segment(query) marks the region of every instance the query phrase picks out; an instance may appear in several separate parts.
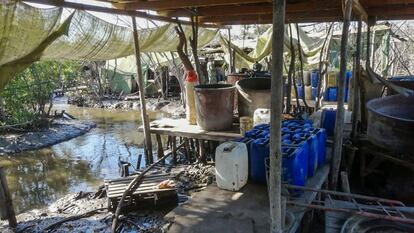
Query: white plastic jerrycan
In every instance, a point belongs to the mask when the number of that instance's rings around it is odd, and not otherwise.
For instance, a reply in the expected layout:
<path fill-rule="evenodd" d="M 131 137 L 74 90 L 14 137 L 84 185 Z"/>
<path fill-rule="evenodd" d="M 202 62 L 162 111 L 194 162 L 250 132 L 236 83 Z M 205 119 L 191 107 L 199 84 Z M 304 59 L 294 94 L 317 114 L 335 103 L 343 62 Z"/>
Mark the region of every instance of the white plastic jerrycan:
<path fill-rule="evenodd" d="M 215 162 L 216 180 L 218 187 L 227 190 L 233 191 L 237 191 L 241 189 L 247 182 L 248 176 L 248 153 L 246 145 L 244 143 L 236 142 L 226 142 L 216 147 L 216 160 Z"/>

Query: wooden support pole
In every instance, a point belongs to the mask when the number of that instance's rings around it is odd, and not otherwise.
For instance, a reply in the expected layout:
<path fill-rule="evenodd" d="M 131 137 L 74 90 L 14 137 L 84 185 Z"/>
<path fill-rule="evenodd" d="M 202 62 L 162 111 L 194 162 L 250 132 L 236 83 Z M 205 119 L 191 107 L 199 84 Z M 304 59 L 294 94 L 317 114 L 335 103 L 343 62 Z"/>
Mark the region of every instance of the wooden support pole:
<path fill-rule="evenodd" d="M 192 163 L 191 162 L 190 147 L 189 139 L 188 138 L 184 138 L 184 143 L 185 153 L 187 161 L 188 162 Z"/>
<path fill-rule="evenodd" d="M 145 145 L 144 151 L 145 150 L 146 161 L 147 165 L 153 163 L 152 144 L 150 130 L 149 121 L 146 109 L 145 93 L 144 82 L 142 72 L 139 43 L 137 26 L 135 17 L 132 17 L 133 34 L 135 50 L 136 63 L 137 69 L 137 78 L 140 98 L 141 118 L 143 124 L 143 128 Z"/>
<path fill-rule="evenodd" d="M 352 125 L 351 138 L 353 138 L 354 139 L 357 135 L 358 118 L 359 114 L 360 101 L 359 96 L 360 96 L 359 89 L 360 73 L 360 69 L 361 63 L 360 65 L 361 51 L 361 46 L 362 24 L 362 20 L 359 16 L 357 33 L 356 48 L 355 61 L 355 65 L 353 73 L 353 90 L 354 88 L 353 94 L 353 98 L 352 119 Z"/>
<path fill-rule="evenodd" d="M 174 135 L 172 138 L 172 149 L 173 153 L 172 151 L 173 155 L 172 153 L 173 157 L 173 164 L 176 164 L 177 162 L 177 149 L 176 151 L 177 146 L 176 142 L 176 138 Z"/>
<path fill-rule="evenodd" d="M 8 220 L 10 229 L 11 228 L 16 228 L 17 224 L 17 221 L 15 216 L 15 212 L 13 206 L 12 199 L 11 195 L 3 168 L 0 167 L 0 205 L 1 203 L 0 210 L 0 216 L 3 217 L 1 213 L 4 213 L 5 216 Z"/>
<path fill-rule="evenodd" d="M 285 8 L 286 4 L 286 0 L 273 0 L 273 15 L 272 54 L 272 67 L 271 90 L 271 104 L 270 141 L 270 162 L 269 187 L 270 216 L 271 220 L 270 233 L 279 233 L 283 231 L 282 224 L 282 211 L 281 188 L 282 155 L 281 150 L 281 125 L 283 106 L 283 59 L 284 37 Z"/>
<path fill-rule="evenodd" d="M 232 50 L 231 45 L 231 30 L 232 29 L 228 28 L 228 41 L 229 57 L 230 73 L 233 73 L 234 71 L 234 66 L 233 61 L 234 59 Z"/>
<path fill-rule="evenodd" d="M 198 159 L 200 163 L 206 164 L 206 155 L 205 142 L 204 140 L 198 140 L 199 142 L 199 159 Z"/>
<path fill-rule="evenodd" d="M 157 146 L 158 147 L 157 151 L 157 155 L 158 159 L 162 157 L 164 154 L 162 140 L 160 134 L 156 134 Z"/>
<path fill-rule="evenodd" d="M 347 55 L 348 33 L 350 22 L 351 15 L 352 11 L 352 0 L 347 0 L 345 10 L 345 14 L 341 42 L 340 67 L 340 73 L 338 83 L 338 99 L 336 117 L 334 137 L 334 141 L 332 159 L 332 166 L 330 184 L 330 188 L 335 191 L 337 187 L 338 174 L 339 174 L 341 160 L 343 139 L 344 117 L 345 112 L 344 105 L 345 78 L 347 66 Z"/>

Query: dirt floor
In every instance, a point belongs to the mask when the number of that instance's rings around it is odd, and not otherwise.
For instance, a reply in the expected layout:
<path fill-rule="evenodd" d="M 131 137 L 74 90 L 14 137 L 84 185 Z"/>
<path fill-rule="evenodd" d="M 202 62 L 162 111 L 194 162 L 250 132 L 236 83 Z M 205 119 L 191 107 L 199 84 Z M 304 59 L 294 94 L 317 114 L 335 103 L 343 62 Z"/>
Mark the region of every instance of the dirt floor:
<path fill-rule="evenodd" d="M 96 126 L 96 124 L 91 122 L 76 120 L 54 119 L 50 127 L 42 129 L 38 131 L 31 132 L 13 133 L 4 133 L 0 135 L 0 155 L 11 154 L 29 150 L 33 150 L 38 149 L 56 144 L 73 138 L 86 133 Z"/>

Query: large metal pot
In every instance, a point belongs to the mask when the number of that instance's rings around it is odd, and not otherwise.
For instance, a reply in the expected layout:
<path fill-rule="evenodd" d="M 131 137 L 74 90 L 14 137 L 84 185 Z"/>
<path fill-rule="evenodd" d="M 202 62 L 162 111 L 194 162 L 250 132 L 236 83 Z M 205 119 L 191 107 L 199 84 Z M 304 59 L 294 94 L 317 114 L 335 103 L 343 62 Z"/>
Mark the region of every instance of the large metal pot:
<path fill-rule="evenodd" d="M 195 91 L 195 98 L 197 118 L 197 123 L 202 129 L 206 130 L 217 131 L 224 130 L 232 128 L 233 122 L 234 89 L 234 86 L 227 84 L 207 84 L 203 85 L 198 85 L 194 87 Z"/>
<path fill-rule="evenodd" d="M 240 117 L 244 116 L 253 117 L 254 111 L 258 108 L 270 108 L 270 88 L 271 78 L 249 78 L 241 80 L 236 83 L 236 87 L 238 91 L 238 110 Z"/>
<path fill-rule="evenodd" d="M 368 127 L 367 134 L 370 141 L 376 145 L 395 153 L 406 153 L 414 155 L 414 145 L 413 141 L 414 135 L 414 97 L 405 97 L 401 95 L 394 95 L 381 98 L 373 99 L 367 103 L 368 115 Z"/>

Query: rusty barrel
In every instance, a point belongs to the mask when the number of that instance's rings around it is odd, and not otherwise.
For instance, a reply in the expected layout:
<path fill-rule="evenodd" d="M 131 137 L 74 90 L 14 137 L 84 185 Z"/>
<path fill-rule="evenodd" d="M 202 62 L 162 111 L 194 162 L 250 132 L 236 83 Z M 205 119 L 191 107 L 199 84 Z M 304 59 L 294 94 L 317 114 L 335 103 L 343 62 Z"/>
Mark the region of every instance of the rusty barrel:
<path fill-rule="evenodd" d="M 367 135 L 369 140 L 376 145 L 395 153 L 406 153 L 414 156 L 414 145 L 413 141 L 414 135 L 414 96 L 409 97 L 405 97 L 401 95 L 393 95 L 385 97 L 374 99 L 367 103 L 368 115 L 368 124 Z"/>
<path fill-rule="evenodd" d="M 234 91 L 234 86 L 227 84 L 204 84 L 195 86 L 195 98 L 197 118 L 197 123 L 202 129 L 207 130 L 215 131 L 226 130 L 232 128 L 233 122 Z"/>
<path fill-rule="evenodd" d="M 249 78 L 241 80 L 236 83 L 236 87 L 238 92 L 238 110 L 240 117 L 243 116 L 253 117 L 254 111 L 258 108 L 265 108 L 270 109 L 270 90 L 271 78 Z"/>

